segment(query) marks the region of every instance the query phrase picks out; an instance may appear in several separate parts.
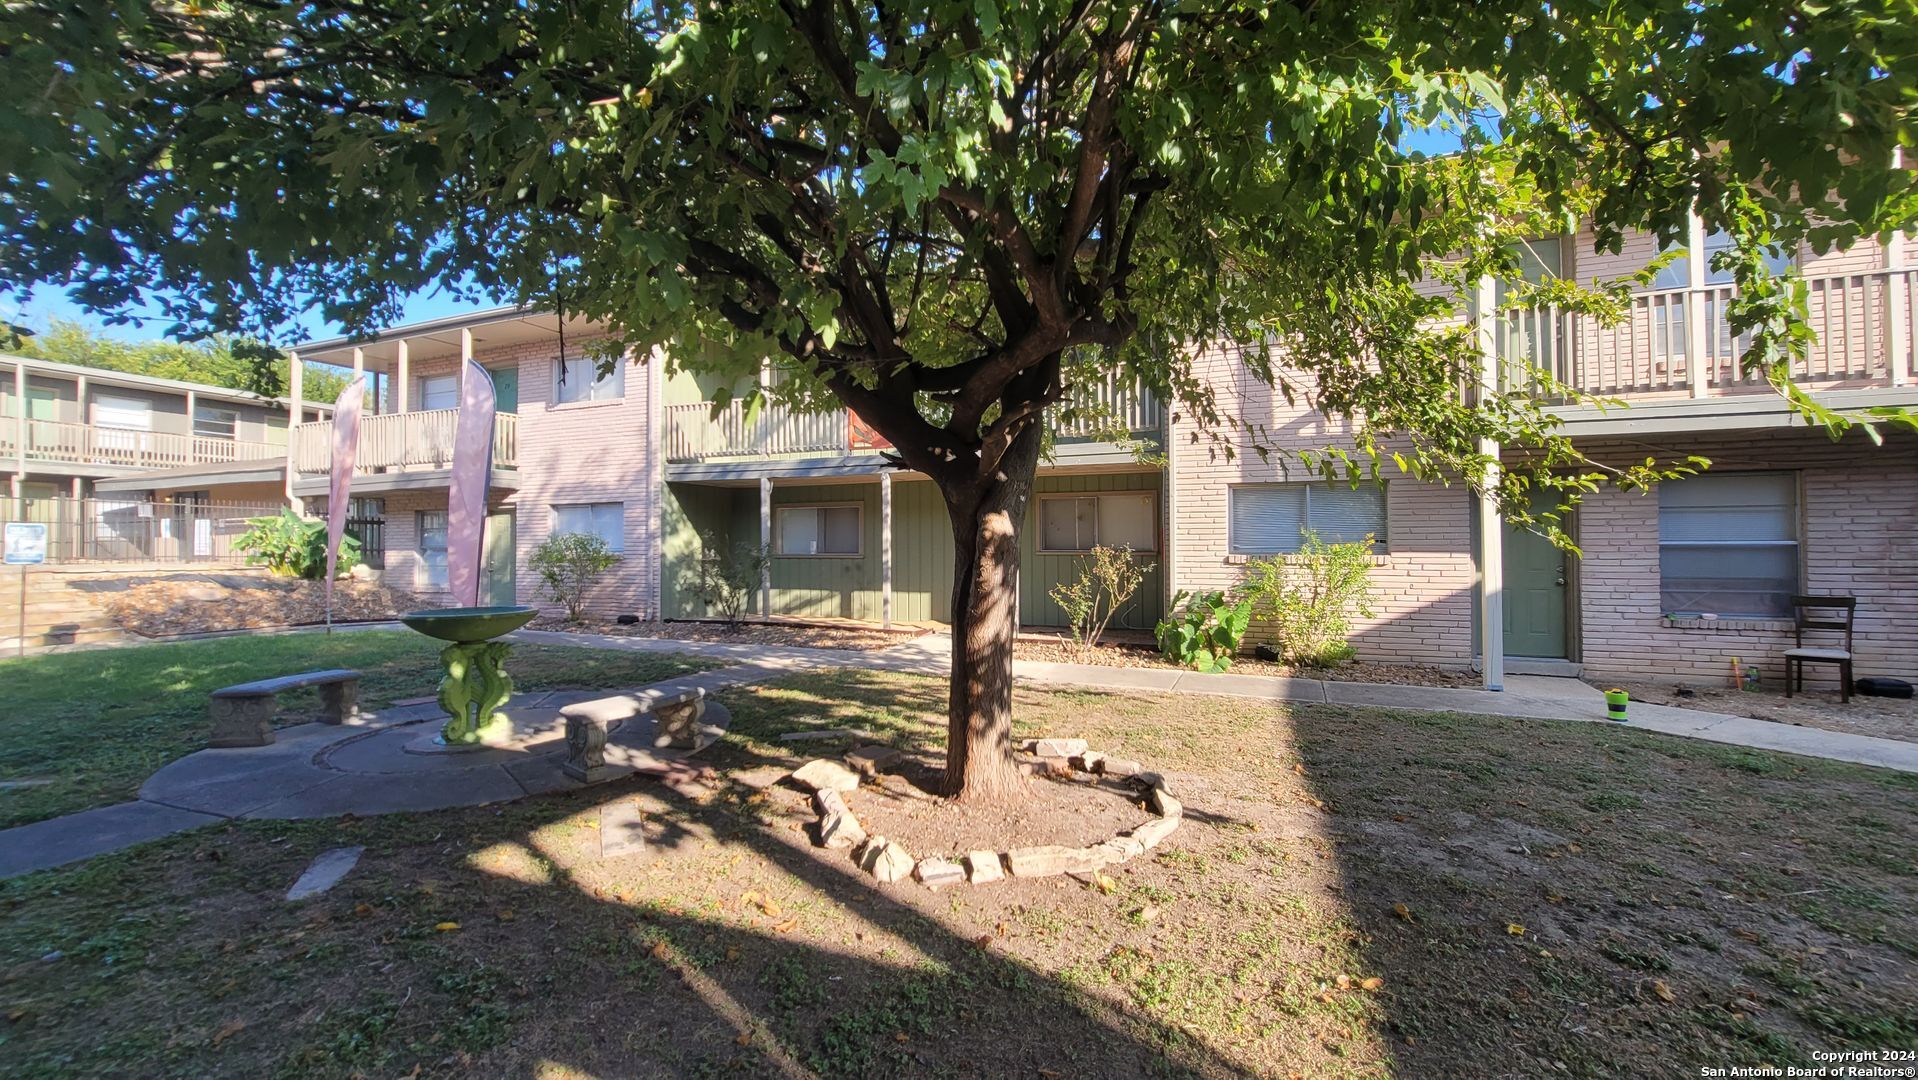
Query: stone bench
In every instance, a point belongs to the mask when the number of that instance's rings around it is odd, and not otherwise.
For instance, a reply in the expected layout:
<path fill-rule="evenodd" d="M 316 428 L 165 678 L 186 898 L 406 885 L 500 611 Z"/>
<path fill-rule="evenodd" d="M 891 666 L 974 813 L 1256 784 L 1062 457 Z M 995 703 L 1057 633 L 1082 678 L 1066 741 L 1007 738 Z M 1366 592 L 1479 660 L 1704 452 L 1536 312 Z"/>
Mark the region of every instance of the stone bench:
<path fill-rule="evenodd" d="M 209 710 L 212 722 L 211 747 L 235 747 L 267 745 L 275 741 L 272 723 L 279 693 L 310 687 L 319 688 L 322 709 L 321 722 L 340 725 L 359 718 L 358 699 L 361 674 L 353 670 L 331 669 L 308 672 L 236 685 L 214 691 L 210 696 Z"/>
<path fill-rule="evenodd" d="M 689 750 L 697 749 L 701 720 L 706 710 L 706 690 L 697 687 L 668 693 L 643 692 L 596 699 L 562 707 L 569 756 L 561 768 L 568 776 L 586 783 L 596 783 L 616 775 L 618 770 L 606 764 L 604 751 L 609 733 L 615 725 L 645 714 L 652 714 L 655 724 L 654 747 Z"/>

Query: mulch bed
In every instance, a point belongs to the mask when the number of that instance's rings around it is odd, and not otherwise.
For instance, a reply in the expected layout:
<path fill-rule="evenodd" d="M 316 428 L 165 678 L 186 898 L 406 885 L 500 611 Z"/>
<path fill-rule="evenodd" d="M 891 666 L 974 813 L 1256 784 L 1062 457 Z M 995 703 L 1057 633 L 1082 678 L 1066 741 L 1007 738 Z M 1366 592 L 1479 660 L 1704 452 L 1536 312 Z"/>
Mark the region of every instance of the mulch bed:
<path fill-rule="evenodd" d="M 1481 685 L 1475 673 L 1426 665 L 1353 661 L 1334 667 L 1314 667 L 1262 660 L 1249 656 L 1235 658 L 1229 673 L 1304 678 L 1335 681 L 1473 688 Z M 1015 659 L 1046 662 L 1090 664 L 1099 666 L 1178 669 L 1175 665 L 1149 647 L 1125 644 L 1101 645 L 1090 650 L 1078 649 L 1062 641 L 1020 640 L 1015 647 Z"/>
<path fill-rule="evenodd" d="M 1728 714 L 1831 731 L 1918 743 L 1918 700 L 1869 697 L 1854 694 L 1850 702 L 1841 704 L 1836 690 L 1820 689 L 1799 692 L 1789 699 L 1776 687 L 1753 692 L 1720 687 L 1684 686 L 1644 682 L 1594 683 L 1606 689 L 1615 687 L 1627 690 L 1634 701 Z"/>
<path fill-rule="evenodd" d="M 581 623 L 571 623 L 560 617 L 542 616 L 530 625 L 533 629 L 693 641 L 849 650 L 877 650 L 899 645 L 921 636 L 923 632 L 917 629 L 888 631 L 861 627 L 839 627 L 792 623 L 743 623 L 733 627 L 723 623 L 666 621 L 622 625 L 611 621 L 589 618 Z"/>
<path fill-rule="evenodd" d="M 222 631 L 318 624 L 326 619 L 322 582 L 253 575 L 208 573 L 171 575 L 127 582 L 125 589 L 103 593 L 98 601 L 112 619 L 125 630 L 148 638 Z M 335 622 L 386 621 L 418 606 L 411 595 L 373 582 L 347 579 L 336 581 L 333 602 Z"/>

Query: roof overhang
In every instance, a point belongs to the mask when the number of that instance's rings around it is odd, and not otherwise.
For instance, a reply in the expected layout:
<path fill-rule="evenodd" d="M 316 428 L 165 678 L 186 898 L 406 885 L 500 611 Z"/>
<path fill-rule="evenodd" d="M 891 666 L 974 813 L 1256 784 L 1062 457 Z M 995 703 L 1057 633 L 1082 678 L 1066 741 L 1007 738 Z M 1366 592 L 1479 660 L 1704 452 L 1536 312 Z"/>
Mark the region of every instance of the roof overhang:
<path fill-rule="evenodd" d="M 446 490 L 450 484 L 451 469 L 432 470 L 358 474 L 352 478 L 351 493 L 355 496 L 389 494 L 400 492 Z M 326 474 L 304 474 L 295 479 L 292 490 L 295 495 L 306 497 L 326 495 L 329 491 L 330 479 Z M 513 492 L 519 489 L 521 481 L 518 471 L 494 469 L 491 474 L 490 487 L 493 491 Z"/>
<path fill-rule="evenodd" d="M 501 307 L 388 328 L 367 336 L 330 338 L 301 344 L 292 348 L 303 360 L 351 367 L 355 348 L 360 349 L 368 369 L 389 370 L 396 362 L 401 341 L 405 341 L 410 362 L 459 356 L 462 332 L 471 332 L 476 350 L 503 348 L 514 345 L 557 341 L 562 337 L 582 339 L 602 335 L 603 326 L 577 316 L 563 319 L 551 312 L 528 307 Z"/>
<path fill-rule="evenodd" d="M 259 460 L 147 472 L 97 481 L 93 486 L 97 492 L 129 492 L 264 483 L 281 484 L 284 477 L 284 461 L 280 459 Z"/>
<path fill-rule="evenodd" d="M 1549 410 L 1562 421 L 1559 433 L 1576 438 L 1709 431 L 1755 430 L 1809 426 L 1782 396 L 1768 388 L 1737 396 L 1643 402 L 1603 409 L 1588 404 Z M 1823 406 L 1842 412 L 1882 406 L 1918 407 L 1918 387 L 1814 391 L 1810 395 Z"/>

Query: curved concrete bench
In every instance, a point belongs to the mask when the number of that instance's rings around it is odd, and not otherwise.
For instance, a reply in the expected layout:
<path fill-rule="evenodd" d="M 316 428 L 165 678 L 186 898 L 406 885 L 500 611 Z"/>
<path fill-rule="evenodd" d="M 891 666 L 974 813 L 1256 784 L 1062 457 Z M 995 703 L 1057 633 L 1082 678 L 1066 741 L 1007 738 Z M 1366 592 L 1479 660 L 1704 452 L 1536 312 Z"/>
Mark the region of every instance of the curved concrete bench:
<path fill-rule="evenodd" d="M 361 672 L 344 669 L 328 669 L 256 681 L 218 689 L 210 695 L 209 708 L 212 724 L 211 747 L 266 746 L 276 741 L 271 724 L 275 714 L 278 693 L 310 687 L 319 687 L 322 708 L 321 721 L 330 724 L 342 724 L 359 718 L 358 700 Z"/>
<path fill-rule="evenodd" d="M 705 689 L 696 687 L 672 692 L 645 691 L 596 699 L 565 706 L 560 710 L 565 722 L 568 757 L 562 768 L 567 775 L 586 783 L 597 783 L 621 772 L 605 763 L 605 745 L 611 729 L 626 721 L 649 713 L 654 719 L 653 747 L 691 751 L 699 748 L 700 722 L 707 708 Z"/>

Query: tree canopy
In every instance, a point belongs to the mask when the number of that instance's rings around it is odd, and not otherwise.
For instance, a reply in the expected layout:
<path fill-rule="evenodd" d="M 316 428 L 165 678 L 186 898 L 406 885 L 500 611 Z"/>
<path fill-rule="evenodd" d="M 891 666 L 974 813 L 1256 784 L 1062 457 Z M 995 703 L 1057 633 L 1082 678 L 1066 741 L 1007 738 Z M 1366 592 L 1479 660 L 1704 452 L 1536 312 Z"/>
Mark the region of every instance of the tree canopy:
<path fill-rule="evenodd" d="M 8 3 L 0 29 L 0 263 L 6 284 L 67 283 L 84 303 L 110 310 L 157 290 L 183 325 L 272 329 L 306 296 L 354 328 L 391 320 L 408 293 L 458 282 L 604 321 L 619 348 L 663 346 L 673 363 L 744 372 L 770 357 L 787 372 L 776 393 L 845 401 L 944 493 L 958 537 L 953 724 L 1009 709 L 1009 584 L 1016 575 L 1016 539 L 1048 409 L 1071 408 L 1073 384 L 1117 373 L 1169 393 L 1223 453 L 1272 452 L 1260 427 L 1224 412 L 1188 362 L 1193 348 L 1235 346 L 1255 373 L 1355 426 L 1306 462 L 1323 469 L 1394 467 L 1485 485 L 1490 441 L 1533 450 L 1495 492 L 1516 508 L 1527 485 L 1639 484 L 1689 463 L 1594 463 L 1558 434 L 1530 391 L 1473 393 L 1480 339 L 1453 315 L 1466 282 L 1516 270 L 1511 243 L 1590 222 L 1604 248 L 1635 228 L 1683 244 L 1692 208 L 1735 239 L 1725 259 L 1741 287 L 1733 323 L 1753 330 L 1748 360 L 1790 393 L 1783 364 L 1807 340 L 1803 292 L 1766 274 L 1766 248 L 1803 242 L 1818 250 L 1913 225 L 1913 182 L 1893 156 L 1912 141 L 1918 23 L 1911 0 L 1839 0 L 1812 8 L 1739 0 L 1241 2 L 1237 0 L 992 0 L 475 3 L 469 1 Z M 1616 282 L 1547 282 L 1552 301 L 1601 313 L 1617 310 Z M 1847 422 L 1799 395 L 1808 415 Z"/>

